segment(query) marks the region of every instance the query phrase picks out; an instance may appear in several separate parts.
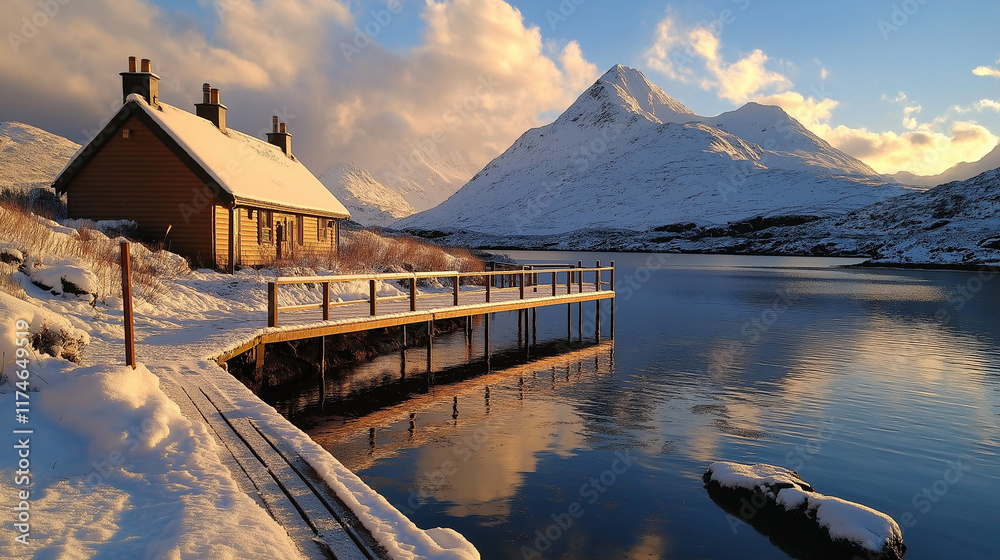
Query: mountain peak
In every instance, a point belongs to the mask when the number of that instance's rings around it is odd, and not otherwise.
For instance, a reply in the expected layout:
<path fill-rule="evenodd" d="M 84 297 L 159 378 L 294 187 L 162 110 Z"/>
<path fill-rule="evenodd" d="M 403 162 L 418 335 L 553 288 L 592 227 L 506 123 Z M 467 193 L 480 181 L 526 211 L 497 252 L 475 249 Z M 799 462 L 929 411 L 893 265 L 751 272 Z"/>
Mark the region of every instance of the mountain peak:
<path fill-rule="evenodd" d="M 606 72 L 563 113 L 559 120 L 577 122 L 583 119 L 583 124 L 596 124 L 616 121 L 622 117 L 640 116 L 649 121 L 658 124 L 669 122 L 682 123 L 690 121 L 696 117 L 692 111 L 665 93 L 660 87 L 653 84 L 638 70 L 617 64 Z"/>

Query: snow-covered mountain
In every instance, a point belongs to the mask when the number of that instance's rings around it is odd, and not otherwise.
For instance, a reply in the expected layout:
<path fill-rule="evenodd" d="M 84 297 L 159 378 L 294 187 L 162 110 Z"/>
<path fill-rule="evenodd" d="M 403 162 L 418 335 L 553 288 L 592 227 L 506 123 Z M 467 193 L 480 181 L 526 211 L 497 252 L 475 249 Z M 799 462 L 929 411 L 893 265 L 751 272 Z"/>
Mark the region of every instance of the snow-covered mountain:
<path fill-rule="evenodd" d="M 397 193 L 418 212 L 435 207 L 460 189 L 480 168 L 461 153 L 442 154 L 439 145 L 430 138 L 424 141 L 408 144 L 399 150 L 391 166 L 374 170 L 372 174 L 375 179 L 389 189 Z"/>
<path fill-rule="evenodd" d="M 940 174 L 928 176 L 917 175 L 904 171 L 896 173 L 892 176 L 903 184 L 932 187 L 955 181 L 963 181 L 975 177 L 980 174 L 1000 167 L 1000 144 L 977 162 L 962 162 L 955 165 Z"/>
<path fill-rule="evenodd" d="M 351 214 L 352 220 L 366 226 L 386 226 L 399 219 L 415 213 L 415 209 L 399 194 L 376 180 L 369 172 L 349 163 L 344 163 L 332 167 L 320 175 L 319 179 L 333 195 L 345 205 Z"/>
<path fill-rule="evenodd" d="M 0 188 L 12 187 L 26 189 L 51 186 L 54 179 L 80 147 L 77 143 L 30 125 L 13 121 L 0 123 Z"/>
<path fill-rule="evenodd" d="M 461 190 L 439 206 L 397 222 L 396 227 L 418 230 L 461 230 L 498 233 L 543 235 L 589 228 L 644 230 L 678 222 L 721 223 L 762 215 L 836 215 L 907 192 L 860 161 L 836 149 L 801 126 L 779 108 L 750 103 L 740 109 L 711 118 L 699 117 L 633 69 L 617 65 L 606 73 L 551 124 L 525 132 L 511 147 L 472 178 Z"/>

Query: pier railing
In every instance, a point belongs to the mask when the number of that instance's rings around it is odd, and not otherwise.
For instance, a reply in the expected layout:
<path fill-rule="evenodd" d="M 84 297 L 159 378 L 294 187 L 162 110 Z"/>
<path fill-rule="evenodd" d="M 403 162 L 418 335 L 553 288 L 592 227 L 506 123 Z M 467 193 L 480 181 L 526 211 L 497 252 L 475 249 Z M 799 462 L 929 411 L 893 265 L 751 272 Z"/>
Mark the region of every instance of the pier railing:
<path fill-rule="evenodd" d="M 277 327 L 279 313 L 317 309 L 322 309 L 322 321 L 330 320 L 330 310 L 335 307 L 368 304 L 368 316 L 376 316 L 380 303 L 409 300 L 409 311 L 416 312 L 418 299 L 448 295 L 440 292 L 420 292 L 417 285 L 420 280 L 441 279 L 450 280 L 452 285 L 452 306 L 461 306 L 463 295 L 484 294 L 487 305 L 492 302 L 495 293 L 519 292 L 518 299 L 526 299 L 527 290 L 553 296 L 583 292 L 591 287 L 598 292 L 614 288 L 615 274 L 615 262 L 602 267 L 599 260 L 595 267 L 585 268 L 580 261 L 576 266 L 570 265 L 516 265 L 492 263 L 492 269 L 480 272 L 440 271 L 375 274 L 297 277 L 278 277 L 268 282 L 268 327 Z M 317 284 L 322 286 L 321 302 L 283 306 L 278 303 L 278 286 L 283 285 L 300 285 Z M 343 301 L 331 301 L 331 284 L 366 281 L 369 289 L 368 298 Z M 403 281 L 409 293 L 404 295 L 377 296 L 378 282 Z M 463 278 L 471 290 L 462 291 Z"/>

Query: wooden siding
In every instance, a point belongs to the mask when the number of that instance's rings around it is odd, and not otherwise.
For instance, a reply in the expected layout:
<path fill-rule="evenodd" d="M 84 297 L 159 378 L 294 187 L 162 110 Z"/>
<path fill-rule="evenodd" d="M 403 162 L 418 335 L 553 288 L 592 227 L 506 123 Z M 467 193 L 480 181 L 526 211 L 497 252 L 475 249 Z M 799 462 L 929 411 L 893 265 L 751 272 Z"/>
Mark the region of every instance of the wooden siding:
<path fill-rule="evenodd" d="M 272 212 L 272 220 L 275 225 L 279 223 L 290 225 L 285 231 L 286 239 L 283 246 L 283 256 L 316 253 L 326 255 L 331 249 L 336 247 L 335 230 L 331 228 L 327 240 L 317 240 L 318 219 L 328 220 L 328 218 L 310 215 L 279 212 Z M 275 241 L 260 243 L 258 233 L 259 207 L 241 207 L 238 209 L 240 232 L 240 244 L 237 263 L 241 265 L 254 266 L 267 265 L 277 258 L 277 245 Z M 220 267 L 228 262 L 229 209 L 219 207 L 216 211 L 215 227 L 218 238 L 216 248 Z M 297 219 L 301 216 L 303 220 L 302 236 L 299 231 Z M 249 217 L 248 209 L 253 211 L 253 218 Z"/>
<path fill-rule="evenodd" d="M 130 219 L 136 221 L 151 240 L 163 240 L 169 226 L 165 248 L 190 258 L 195 266 L 212 266 L 213 205 L 219 200 L 138 118 L 132 116 L 113 136 L 67 186 L 69 217 L 97 220 Z M 122 137 L 125 129 L 129 131 L 128 138 Z"/>

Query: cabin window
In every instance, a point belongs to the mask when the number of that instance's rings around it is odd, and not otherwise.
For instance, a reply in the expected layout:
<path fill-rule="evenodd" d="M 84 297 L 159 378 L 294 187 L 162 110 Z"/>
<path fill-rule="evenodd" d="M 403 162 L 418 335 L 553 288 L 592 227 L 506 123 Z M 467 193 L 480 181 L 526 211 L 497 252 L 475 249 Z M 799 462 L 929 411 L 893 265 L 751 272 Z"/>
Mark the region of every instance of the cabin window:
<path fill-rule="evenodd" d="M 305 238 L 304 231 L 304 216 L 300 215 L 296 215 L 296 226 L 298 243 L 303 246 Z"/>
<path fill-rule="evenodd" d="M 267 243 L 273 243 L 273 219 L 271 211 L 264 210 L 260 210 L 257 212 L 258 222 L 258 238 L 260 244 Z"/>
<path fill-rule="evenodd" d="M 329 239 L 329 233 L 328 229 L 330 226 L 331 222 L 329 219 L 322 217 L 317 217 L 317 241 L 323 242 Z"/>

